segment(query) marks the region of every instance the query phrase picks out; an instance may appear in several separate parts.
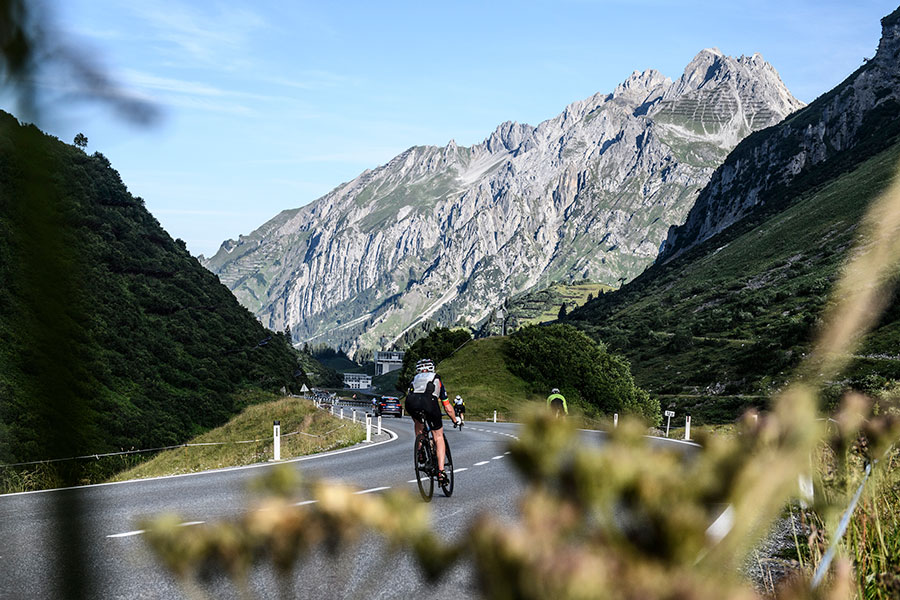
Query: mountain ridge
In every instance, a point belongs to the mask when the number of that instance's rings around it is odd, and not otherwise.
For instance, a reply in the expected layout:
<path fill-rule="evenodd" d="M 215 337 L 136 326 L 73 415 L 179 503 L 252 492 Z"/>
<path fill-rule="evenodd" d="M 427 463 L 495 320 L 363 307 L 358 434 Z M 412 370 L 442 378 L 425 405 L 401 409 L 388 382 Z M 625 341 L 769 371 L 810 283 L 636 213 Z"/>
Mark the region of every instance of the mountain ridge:
<path fill-rule="evenodd" d="M 665 396 L 671 407 L 732 419 L 746 406 L 762 407 L 777 389 L 788 381 L 794 368 L 810 350 L 833 284 L 840 276 L 847 257 L 866 240 L 863 219 L 871 203 L 896 180 L 900 146 L 900 76 L 896 76 L 900 54 L 900 9 L 882 19 L 883 31 L 878 54 L 833 89 L 780 124 L 749 136 L 733 150 L 702 193 L 685 224 L 669 232 L 670 248 L 648 269 L 622 288 L 592 300 L 568 315 L 568 320 L 630 357 L 639 386 Z M 829 382 L 825 399 L 835 402 L 848 387 L 870 394 L 900 375 L 895 349 L 900 341 L 900 303 L 895 291 L 883 315 L 863 342 L 840 381 Z M 761 202 L 749 203 L 743 191 L 755 189 Z M 794 160 L 798 155 L 809 158 L 802 164 Z M 778 176 L 791 172 L 789 182 Z M 812 149 L 822 153 L 809 159 Z M 703 227 L 719 223 L 719 230 Z M 797 165 L 795 172 L 782 170 Z"/>
<path fill-rule="evenodd" d="M 633 73 L 610 94 L 599 93 L 568 105 L 560 114 L 535 126 L 507 121 L 474 146 L 414 146 L 376 169 L 368 170 L 305 207 L 284 211 L 246 236 L 227 241 L 205 263 L 265 325 L 277 330 L 290 326 L 296 341 L 325 341 L 354 348 L 379 346 L 428 317 L 446 325 L 474 326 L 507 297 L 548 281 L 591 279 L 612 285 L 635 276 L 655 258 L 668 225 L 682 221 L 699 190 L 736 141 L 757 128 L 777 121 L 803 104 L 792 97 L 772 67 L 758 56 L 730 58 L 715 50 L 703 50 L 675 83 L 652 69 Z"/>
<path fill-rule="evenodd" d="M 851 147 L 857 156 L 849 157 L 847 168 L 882 150 L 884 146 L 865 148 L 858 145 L 874 129 L 885 127 L 900 135 L 900 128 L 896 116 L 900 110 L 900 7 L 882 19 L 882 34 L 876 54 L 836 87 L 818 98 L 802 114 L 789 118 L 778 132 L 762 132 L 745 139 L 716 171 L 688 214 L 684 223 L 670 228 L 658 260 L 666 261 L 724 230 L 769 203 L 778 203 L 779 198 L 806 190 L 829 173 L 822 173 L 812 176 L 817 167 Z"/>

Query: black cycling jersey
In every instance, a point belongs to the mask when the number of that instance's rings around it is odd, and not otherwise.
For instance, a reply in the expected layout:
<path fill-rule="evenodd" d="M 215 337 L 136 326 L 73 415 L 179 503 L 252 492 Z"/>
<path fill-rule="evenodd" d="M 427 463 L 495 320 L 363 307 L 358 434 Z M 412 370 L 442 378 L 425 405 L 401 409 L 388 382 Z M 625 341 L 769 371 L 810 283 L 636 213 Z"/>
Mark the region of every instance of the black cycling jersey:
<path fill-rule="evenodd" d="M 417 420 L 422 421 L 427 421 L 429 426 L 433 431 L 443 428 L 441 411 L 439 402 L 447 398 L 447 392 L 439 376 L 435 373 L 419 373 L 415 377 L 407 394 L 405 405 L 407 413 Z"/>

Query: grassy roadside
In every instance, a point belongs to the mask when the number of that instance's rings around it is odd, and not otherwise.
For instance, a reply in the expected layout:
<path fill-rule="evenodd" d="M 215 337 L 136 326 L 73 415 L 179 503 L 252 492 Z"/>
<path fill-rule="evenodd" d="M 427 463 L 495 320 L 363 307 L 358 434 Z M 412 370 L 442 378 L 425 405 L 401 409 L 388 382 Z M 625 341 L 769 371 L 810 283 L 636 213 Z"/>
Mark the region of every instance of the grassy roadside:
<path fill-rule="evenodd" d="M 281 421 L 281 458 L 289 458 L 349 446 L 365 439 L 364 427 L 332 416 L 327 412 L 316 409 L 312 401 L 296 398 L 281 398 L 276 400 L 251 406 L 222 426 L 192 439 L 187 443 L 233 442 L 241 440 L 262 440 L 254 443 L 238 443 L 180 448 L 163 452 L 152 459 L 113 477 L 110 482 L 195 472 L 218 468 L 251 464 L 271 459 L 273 455 L 272 425 L 275 420 Z M 303 432 L 292 435 L 285 435 L 296 431 Z"/>
<path fill-rule="evenodd" d="M 502 345 L 506 337 L 492 337 L 471 341 L 437 366 L 437 370 L 446 385 L 451 398 L 458 394 L 462 396 L 466 404 L 466 417 L 473 420 L 493 419 L 493 410 L 497 411 L 499 420 L 514 420 L 519 411 L 530 401 L 544 401 L 545 398 L 533 392 L 527 382 L 514 375 L 507 369 L 502 352 Z"/>

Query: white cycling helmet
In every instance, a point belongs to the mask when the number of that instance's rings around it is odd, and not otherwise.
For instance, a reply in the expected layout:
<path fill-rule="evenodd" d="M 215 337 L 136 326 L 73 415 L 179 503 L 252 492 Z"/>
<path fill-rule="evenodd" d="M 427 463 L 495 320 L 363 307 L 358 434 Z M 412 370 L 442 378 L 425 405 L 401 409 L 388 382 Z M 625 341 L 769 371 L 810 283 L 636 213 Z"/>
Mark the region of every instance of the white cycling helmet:
<path fill-rule="evenodd" d="M 551 391 L 552 394 L 556 394 L 560 393 L 558 388 L 553 388 Z"/>
<path fill-rule="evenodd" d="M 434 364 L 432 360 L 428 359 L 420 359 L 416 364 L 416 373 L 425 373 L 434 372 L 435 370 Z"/>
<path fill-rule="evenodd" d="M 461 400 L 461 396 L 459 395 L 457 395 L 455 399 L 457 400 Z"/>

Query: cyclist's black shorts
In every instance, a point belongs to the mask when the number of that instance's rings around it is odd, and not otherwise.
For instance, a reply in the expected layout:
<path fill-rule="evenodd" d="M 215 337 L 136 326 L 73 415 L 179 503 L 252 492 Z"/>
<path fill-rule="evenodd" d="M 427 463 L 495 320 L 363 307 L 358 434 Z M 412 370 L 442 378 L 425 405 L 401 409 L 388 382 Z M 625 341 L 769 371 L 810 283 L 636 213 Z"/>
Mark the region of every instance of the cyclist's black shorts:
<path fill-rule="evenodd" d="M 454 405 L 454 409 L 456 413 L 460 414 L 464 414 L 465 412 L 465 405 Z"/>
<path fill-rule="evenodd" d="M 409 393 L 406 398 L 405 407 L 407 413 L 411 415 L 414 419 L 425 422 L 426 420 L 431 430 L 438 430 L 443 427 L 441 410 L 437 401 L 432 394 L 425 394 Z"/>

